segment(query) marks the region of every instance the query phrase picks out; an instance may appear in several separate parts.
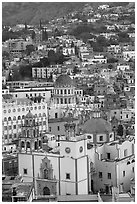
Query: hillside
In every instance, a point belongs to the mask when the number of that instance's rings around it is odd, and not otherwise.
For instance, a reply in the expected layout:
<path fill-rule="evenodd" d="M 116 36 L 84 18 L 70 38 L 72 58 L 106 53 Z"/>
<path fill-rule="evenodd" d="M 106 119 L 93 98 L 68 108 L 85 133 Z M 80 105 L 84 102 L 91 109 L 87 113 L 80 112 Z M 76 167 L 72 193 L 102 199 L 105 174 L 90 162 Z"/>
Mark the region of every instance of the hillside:
<path fill-rule="evenodd" d="M 75 10 L 76 9 L 77 10 L 83 7 L 85 3 L 79 3 L 73 2 L 75 3 L 69 2 L 53 2 L 55 3 L 48 2 L 42 3 L 44 2 L 37 2 L 39 3 L 33 2 L 27 2 L 29 3 L 23 2 L 13 2 L 9 3 L 5 2 L 3 3 L 2 4 L 2 20 L 3 24 L 10 24 L 10 25 L 18 23 L 24 23 L 25 21 L 29 24 L 35 24 L 39 23 L 40 18 L 41 19 L 44 21 L 46 20 L 50 20 L 53 18 L 57 18 L 67 14 L 68 13 Z"/>
<path fill-rule="evenodd" d="M 77 10 L 77 11 L 82 9 L 86 3 L 86 2 L 3 2 L 2 5 L 2 21 L 3 25 L 14 25 L 18 23 L 22 23 L 27 22 L 27 24 L 38 24 L 40 19 L 42 19 L 43 22 L 47 20 L 51 20 L 51 19 L 60 17 L 65 15 L 72 11 Z M 128 4 L 128 2 L 112 2 L 110 3 L 106 2 L 111 6 L 115 6 L 121 5 Z M 92 7 L 96 7 L 101 4 L 105 4 L 105 2 L 92 2 L 90 3 L 88 2 Z"/>

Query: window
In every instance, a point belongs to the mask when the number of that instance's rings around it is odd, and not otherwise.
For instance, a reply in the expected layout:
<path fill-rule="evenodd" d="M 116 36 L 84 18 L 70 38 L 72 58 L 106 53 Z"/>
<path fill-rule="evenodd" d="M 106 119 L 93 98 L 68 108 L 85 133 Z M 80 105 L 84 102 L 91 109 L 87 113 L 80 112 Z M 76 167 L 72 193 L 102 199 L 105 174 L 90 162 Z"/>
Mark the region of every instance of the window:
<path fill-rule="evenodd" d="M 4 139 L 7 139 L 7 135 L 3 136 L 6 138 Z"/>
<path fill-rule="evenodd" d="M 64 93 L 65 95 L 67 92 L 65 88 Z"/>
<path fill-rule="evenodd" d="M 103 141 L 103 136 L 100 136 L 99 139 L 101 141 Z"/>
<path fill-rule="evenodd" d="M 7 126 L 4 126 L 4 130 L 7 130 Z"/>
<path fill-rule="evenodd" d="M 10 134 L 9 137 L 10 140 L 12 138 L 12 134 Z"/>
<path fill-rule="evenodd" d="M 111 173 L 108 173 L 108 179 L 111 179 Z"/>
<path fill-rule="evenodd" d="M 44 179 L 48 179 L 48 170 L 46 169 L 44 169 Z"/>
<path fill-rule="evenodd" d="M 134 154 L 134 144 L 132 144 L 132 154 Z"/>
<path fill-rule="evenodd" d="M 25 175 L 26 173 L 27 175 L 27 169 L 23 169 Z"/>
<path fill-rule="evenodd" d="M 49 132 L 51 132 L 51 127 L 49 127 Z"/>
<path fill-rule="evenodd" d="M 9 109 L 8 112 L 9 113 L 12 111 Z"/>
<path fill-rule="evenodd" d="M 70 173 L 66 173 L 66 179 L 70 179 Z"/>
<path fill-rule="evenodd" d="M 70 94 L 70 88 L 68 91 L 68 94 Z"/>
<path fill-rule="evenodd" d="M 126 114 L 126 118 L 128 118 L 128 114 Z"/>
<path fill-rule="evenodd" d="M 63 99 L 61 97 L 61 104 L 63 104 Z"/>
<path fill-rule="evenodd" d="M 61 94 L 63 94 L 63 90 L 61 90 Z"/>
<path fill-rule="evenodd" d="M 8 117 L 8 121 L 11 121 L 11 117 Z"/>
<path fill-rule="evenodd" d="M 16 125 L 13 125 L 13 128 L 16 129 Z"/>
<path fill-rule="evenodd" d="M 107 153 L 107 159 L 110 159 L 110 153 Z"/>
<path fill-rule="evenodd" d="M 5 116 L 4 121 L 7 121 L 7 118 Z"/>
<path fill-rule="evenodd" d="M 22 119 L 21 118 L 21 116 L 18 116 L 18 120 Z"/>
<path fill-rule="evenodd" d="M 56 112 L 55 114 L 55 118 L 58 118 L 58 114 Z"/>
<path fill-rule="evenodd" d="M 125 177 L 125 171 L 123 171 L 123 177 Z"/>
<path fill-rule="evenodd" d="M 102 178 L 103 176 L 102 172 L 99 172 L 99 178 Z"/>
<path fill-rule="evenodd" d="M 132 167 L 132 171 L 134 174 L 134 167 Z"/>
<path fill-rule="evenodd" d="M 65 104 L 67 104 L 67 98 L 65 98 Z"/>
<path fill-rule="evenodd" d="M 125 149 L 124 152 L 124 157 L 128 156 L 127 155 L 127 149 Z"/>
<path fill-rule="evenodd" d="M 60 126 L 57 126 L 58 131 L 60 131 Z"/>

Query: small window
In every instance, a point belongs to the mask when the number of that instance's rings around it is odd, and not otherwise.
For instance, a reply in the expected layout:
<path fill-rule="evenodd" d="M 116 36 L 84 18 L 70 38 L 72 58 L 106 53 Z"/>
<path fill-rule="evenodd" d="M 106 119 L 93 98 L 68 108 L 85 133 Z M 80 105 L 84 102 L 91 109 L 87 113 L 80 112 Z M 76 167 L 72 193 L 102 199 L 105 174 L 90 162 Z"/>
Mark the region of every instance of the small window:
<path fill-rule="evenodd" d="M 27 169 L 22 170 L 24 171 L 24 174 L 27 174 Z"/>
<path fill-rule="evenodd" d="M 51 127 L 49 127 L 49 132 L 51 132 Z"/>
<path fill-rule="evenodd" d="M 55 114 L 55 118 L 58 118 L 58 114 L 56 112 Z"/>
<path fill-rule="evenodd" d="M 13 128 L 16 129 L 16 125 L 13 125 Z"/>
<path fill-rule="evenodd" d="M 108 173 L 108 179 L 111 179 L 111 173 Z"/>
<path fill-rule="evenodd" d="M 70 173 L 66 173 L 66 179 L 70 179 Z"/>
<path fill-rule="evenodd" d="M 107 153 L 107 159 L 110 159 L 110 153 Z"/>
<path fill-rule="evenodd" d="M 102 178 L 103 176 L 102 172 L 99 172 L 99 178 Z"/>
<path fill-rule="evenodd" d="M 123 177 L 125 177 L 125 171 L 123 171 Z"/>
<path fill-rule="evenodd" d="M 103 136 L 100 136 L 99 139 L 101 141 L 103 141 Z"/>
<path fill-rule="evenodd" d="M 60 131 L 60 126 L 57 126 L 58 131 Z"/>
<path fill-rule="evenodd" d="M 134 167 L 132 167 L 132 171 L 134 174 Z"/>
<path fill-rule="evenodd" d="M 127 155 L 127 149 L 125 149 L 124 152 L 124 157 L 128 156 Z"/>

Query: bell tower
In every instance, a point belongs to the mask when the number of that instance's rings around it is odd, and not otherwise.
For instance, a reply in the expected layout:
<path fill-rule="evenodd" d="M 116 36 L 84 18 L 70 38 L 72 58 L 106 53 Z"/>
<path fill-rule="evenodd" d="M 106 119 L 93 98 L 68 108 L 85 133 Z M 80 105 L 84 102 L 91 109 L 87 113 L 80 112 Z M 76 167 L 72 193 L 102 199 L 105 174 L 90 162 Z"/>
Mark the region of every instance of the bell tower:
<path fill-rule="evenodd" d="M 72 122 L 69 122 L 64 125 L 65 126 L 66 140 L 69 140 L 70 138 L 75 137 L 75 132 L 76 124 Z"/>
<path fill-rule="evenodd" d="M 22 129 L 21 134 L 19 138 L 19 151 L 22 152 L 22 151 L 26 152 L 30 152 L 40 149 L 42 146 L 41 136 L 39 132 L 39 125 L 37 121 L 36 123 L 36 119 L 34 115 L 29 111 L 29 112 L 26 116 L 24 122 L 24 124 L 22 124 Z"/>

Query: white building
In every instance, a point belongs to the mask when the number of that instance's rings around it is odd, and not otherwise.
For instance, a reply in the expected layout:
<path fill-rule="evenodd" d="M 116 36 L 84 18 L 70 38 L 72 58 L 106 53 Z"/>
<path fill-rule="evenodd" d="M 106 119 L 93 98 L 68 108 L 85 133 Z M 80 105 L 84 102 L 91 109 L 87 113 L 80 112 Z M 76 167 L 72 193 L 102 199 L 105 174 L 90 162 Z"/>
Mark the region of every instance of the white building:
<path fill-rule="evenodd" d="M 135 51 L 134 50 L 132 51 L 123 51 L 124 60 L 127 61 L 131 59 L 135 60 Z"/>
<path fill-rule="evenodd" d="M 67 139 L 60 141 L 61 144 L 60 149 L 60 154 L 56 154 L 33 152 L 31 154 L 21 153 L 18 154 L 19 168 L 19 174 L 23 176 L 24 182 L 29 181 L 31 182 L 34 181 L 36 193 L 38 196 L 40 189 L 41 187 L 41 191 L 43 195 L 44 194 L 43 190 L 46 184 L 48 188 L 48 194 L 50 195 L 52 191 L 51 184 L 51 183 L 56 182 L 56 194 L 59 195 L 87 195 L 89 191 L 89 171 L 87 151 L 87 142 L 84 136 L 74 136 L 72 132 L 72 135 L 67 135 Z M 37 185 L 39 180 L 37 179 L 40 179 L 41 172 L 42 170 L 44 174 L 44 167 L 43 169 L 40 168 L 44 165 L 43 162 L 49 163 L 45 161 L 49 161 L 50 164 L 52 169 L 53 177 L 52 179 L 48 180 L 48 177 L 46 177 L 47 173 L 43 179 L 43 181 L 41 178 L 41 182 L 46 182 L 42 187 L 42 184 L 39 186 Z M 47 180 L 44 180 L 45 177 Z"/>
<path fill-rule="evenodd" d="M 120 143 L 121 142 L 116 141 L 109 144 L 105 144 L 101 146 L 98 146 L 95 151 L 95 163 L 93 164 L 94 168 L 94 172 L 92 172 L 91 177 L 93 180 L 92 190 L 96 191 L 100 191 L 108 193 L 111 193 L 112 187 L 117 187 L 119 188 L 119 192 L 127 192 L 130 190 L 131 178 L 132 180 L 135 176 L 135 161 L 134 156 L 135 158 L 134 151 L 134 139 L 130 140 L 126 140 Z"/>
<path fill-rule="evenodd" d="M 118 64 L 117 66 L 117 70 L 126 71 L 126 70 L 130 70 L 130 65 L 126 64 Z"/>
<path fill-rule="evenodd" d="M 95 55 L 92 59 L 92 63 L 96 63 L 95 64 L 97 63 L 102 64 L 107 63 L 107 58 L 104 57 L 106 56 L 100 55 Z"/>
<path fill-rule="evenodd" d="M 45 102 L 35 103 L 27 99 L 19 99 L 13 100 L 11 99 L 7 100 L 4 100 L 2 104 L 2 147 L 4 151 L 10 151 L 13 147 L 10 145 L 13 144 L 13 141 L 18 139 L 18 137 L 21 132 L 21 124 L 23 124 L 25 116 L 28 112 L 29 110 L 31 111 L 33 115 L 35 115 L 37 119 L 35 120 L 39 121 L 40 124 L 39 129 L 42 133 L 43 130 L 48 130 L 48 122 L 47 107 L 47 103 Z"/>

